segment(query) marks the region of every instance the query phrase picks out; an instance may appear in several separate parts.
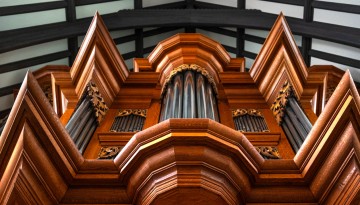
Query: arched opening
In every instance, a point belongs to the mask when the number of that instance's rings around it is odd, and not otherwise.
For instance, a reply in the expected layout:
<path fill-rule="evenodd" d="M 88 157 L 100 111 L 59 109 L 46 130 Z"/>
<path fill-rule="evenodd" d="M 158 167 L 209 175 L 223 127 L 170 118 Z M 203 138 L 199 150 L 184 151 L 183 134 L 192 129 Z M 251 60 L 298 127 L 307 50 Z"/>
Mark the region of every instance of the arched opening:
<path fill-rule="evenodd" d="M 213 79 L 205 69 L 201 69 L 198 65 L 184 65 L 172 71 L 167 79 L 164 86 L 162 96 L 163 96 L 160 120 L 161 121 L 171 118 L 208 118 L 219 122 L 216 94 L 216 87 Z"/>

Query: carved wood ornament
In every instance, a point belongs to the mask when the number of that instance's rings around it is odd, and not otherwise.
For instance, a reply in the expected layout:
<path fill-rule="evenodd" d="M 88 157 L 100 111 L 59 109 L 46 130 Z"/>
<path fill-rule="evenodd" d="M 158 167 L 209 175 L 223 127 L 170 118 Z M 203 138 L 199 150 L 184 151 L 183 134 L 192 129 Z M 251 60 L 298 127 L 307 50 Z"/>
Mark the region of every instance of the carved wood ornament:
<path fill-rule="evenodd" d="M 281 124 L 282 118 L 284 115 L 284 110 L 288 102 L 288 98 L 291 97 L 296 97 L 293 90 L 292 85 L 287 81 L 285 81 L 285 82 L 281 88 L 278 95 L 273 103 L 270 108 L 272 111 L 277 123 L 280 124 Z"/>
<path fill-rule="evenodd" d="M 50 105 L 39 84 L 40 75 L 27 74 L 0 138 L 0 204 L 190 204 L 194 202 L 201 204 L 358 204 L 360 192 L 360 138 L 360 97 L 349 72 L 339 76 L 329 84 L 339 84 L 324 107 L 317 101 L 316 106 L 321 106 L 321 111 L 317 117 L 312 111 L 311 99 L 318 93 L 326 91 L 330 74 L 338 72 L 310 69 L 306 67 L 283 15 L 277 19 L 250 72 L 244 72 L 244 58 L 232 59 L 220 44 L 200 34 L 178 34 L 160 43 L 146 59 L 135 59 L 135 72 L 128 71 L 100 16 L 96 14 L 72 68 L 47 75 L 51 80 L 55 109 Z M 206 118 L 192 119 L 181 119 L 171 118 L 159 123 L 161 89 L 171 71 L 183 64 L 196 64 L 207 71 L 213 78 L 218 90 L 218 107 L 220 115 L 220 123 Z M 293 86 L 294 93 L 314 123 L 311 131 L 297 153 L 293 153 L 282 131 L 273 118 L 270 108 L 286 81 Z M 97 89 L 91 88 L 102 122 L 93 135 L 83 155 L 77 149 L 64 127 L 73 112 L 82 92 L 90 81 L 97 85 Z M 256 133 L 258 151 L 250 141 L 254 133 L 247 135 L 235 130 L 231 111 L 240 107 L 253 115 L 259 115 L 249 108 L 260 108 L 272 132 Z M 143 131 L 127 134 L 109 132 L 113 121 L 121 108 L 147 110 Z M 280 155 L 270 147 L 277 147 L 282 159 L 272 160 L 264 159 L 259 152 L 270 158 Z M 109 160 L 97 160 L 100 149 L 100 156 L 116 158 Z M 279 98 L 278 107 L 286 103 L 286 98 Z M 125 145 L 117 155 L 118 147 Z M 97 98 L 100 92 L 103 100 Z M 240 109 L 235 115 L 242 115 Z"/>
<path fill-rule="evenodd" d="M 132 114 L 140 116 L 146 118 L 146 116 L 147 110 L 143 109 L 123 109 L 119 111 L 117 116 L 119 117 L 131 115 Z"/>
<path fill-rule="evenodd" d="M 114 159 L 121 150 L 121 147 L 101 147 L 100 151 L 98 155 L 98 159 Z"/>
<path fill-rule="evenodd" d="M 104 100 L 99 91 L 98 87 L 93 82 L 89 82 L 89 84 L 86 89 L 86 91 L 88 95 L 91 99 L 89 100 L 92 102 L 95 113 L 96 118 L 97 116 L 97 120 L 100 124 L 102 122 L 109 108 L 107 106 Z"/>

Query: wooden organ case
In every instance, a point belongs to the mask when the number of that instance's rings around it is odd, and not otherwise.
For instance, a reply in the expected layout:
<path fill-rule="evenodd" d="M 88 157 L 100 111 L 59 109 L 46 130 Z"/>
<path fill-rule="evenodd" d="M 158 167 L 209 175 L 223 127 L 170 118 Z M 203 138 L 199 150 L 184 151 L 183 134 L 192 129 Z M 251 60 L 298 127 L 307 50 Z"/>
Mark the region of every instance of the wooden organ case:
<path fill-rule="evenodd" d="M 129 72 L 110 36 L 100 16 L 96 14 L 72 67 L 60 66 L 48 66 L 33 73 L 28 73 L 5 125 L 1 124 L 0 151 L 0 204 L 240 204 L 360 204 L 360 171 L 359 114 L 360 98 L 349 72 L 344 72 L 332 66 L 313 66 L 309 68 L 305 65 L 283 15 L 279 16 L 251 69 L 247 72 L 244 67 L 244 58 L 232 58 L 219 43 L 201 34 L 178 34 L 161 42 L 147 58 L 134 59 L 134 71 Z"/>

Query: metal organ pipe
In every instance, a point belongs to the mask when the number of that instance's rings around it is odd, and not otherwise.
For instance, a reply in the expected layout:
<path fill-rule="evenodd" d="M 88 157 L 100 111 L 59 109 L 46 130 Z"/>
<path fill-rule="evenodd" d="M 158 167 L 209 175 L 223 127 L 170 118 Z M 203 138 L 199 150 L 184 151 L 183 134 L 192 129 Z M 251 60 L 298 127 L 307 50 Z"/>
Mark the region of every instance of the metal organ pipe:
<path fill-rule="evenodd" d="M 171 114 L 172 118 L 181 118 L 182 116 L 182 112 L 183 106 L 182 107 L 183 98 L 182 100 L 183 94 L 183 76 L 181 75 L 176 75 L 174 79 L 173 86 L 173 97 Z"/>
<path fill-rule="evenodd" d="M 99 122 L 100 122 L 101 118 L 98 118 L 96 114 L 99 114 L 99 117 L 104 116 L 108 109 L 103 98 L 101 96 L 96 86 L 93 82 L 89 82 L 85 89 L 84 93 L 81 98 L 76 107 L 73 114 L 65 127 L 75 144 L 79 151 L 83 153 L 93 134 L 97 127 Z M 96 105 L 91 101 L 96 99 Z"/>
<path fill-rule="evenodd" d="M 195 77 L 193 72 L 191 71 L 186 71 L 184 74 L 184 85 L 183 104 L 184 107 L 183 112 L 183 118 L 195 118 L 196 116 L 196 108 L 195 89 Z"/>
<path fill-rule="evenodd" d="M 312 127 L 312 125 L 307 117 L 304 112 L 299 105 L 297 101 L 294 97 L 289 97 L 287 105 L 285 107 L 284 112 L 284 116 L 282 117 L 283 123 L 282 121 L 281 125 L 289 141 L 295 152 L 297 152 L 300 148 L 302 144 L 305 140 Z"/>
<path fill-rule="evenodd" d="M 202 74 L 193 70 L 186 70 L 186 71 L 177 73 L 171 80 L 168 85 L 167 83 L 166 92 L 163 97 L 160 120 L 161 121 L 171 118 L 209 118 L 214 120 L 219 121 L 219 119 L 215 94 L 211 84 L 208 81 Z"/>

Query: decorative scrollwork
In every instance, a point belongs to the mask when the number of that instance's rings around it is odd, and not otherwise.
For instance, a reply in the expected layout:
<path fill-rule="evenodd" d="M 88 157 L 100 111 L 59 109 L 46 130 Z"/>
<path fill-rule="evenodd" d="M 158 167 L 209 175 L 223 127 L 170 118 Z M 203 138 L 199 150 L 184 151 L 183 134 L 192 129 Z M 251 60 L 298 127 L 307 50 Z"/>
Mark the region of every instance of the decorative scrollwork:
<path fill-rule="evenodd" d="M 143 117 L 147 118 L 146 117 L 147 111 L 146 109 L 121 109 L 123 110 L 119 110 L 119 112 L 117 116 L 119 117 L 131 115 L 132 114 L 137 115 Z"/>
<path fill-rule="evenodd" d="M 336 88 L 335 86 L 330 86 L 327 88 L 325 100 L 325 104 L 327 104 L 328 101 L 334 92 Z"/>
<path fill-rule="evenodd" d="M 281 124 L 283 116 L 284 116 L 284 110 L 288 102 L 289 97 L 295 97 L 296 99 L 296 96 L 292 86 L 288 81 L 285 81 L 285 82 L 280 91 L 278 95 L 272 105 L 271 108 L 272 111 L 278 124 Z"/>
<path fill-rule="evenodd" d="M 256 149 L 263 158 L 268 159 L 279 159 L 281 158 L 278 150 L 276 147 L 264 146 L 259 146 L 255 147 Z"/>
<path fill-rule="evenodd" d="M 42 89 L 46 97 L 49 101 L 52 106 L 53 104 L 53 96 L 51 84 L 47 84 L 43 86 Z"/>
<path fill-rule="evenodd" d="M 256 116 L 263 117 L 262 113 L 258 110 L 254 109 L 237 109 L 232 111 L 232 116 L 235 117 L 239 116 L 243 116 L 247 114 L 252 116 Z"/>
<path fill-rule="evenodd" d="M 121 147 L 115 146 L 113 147 L 101 147 L 100 151 L 98 155 L 98 159 L 114 159 L 121 150 Z"/>
<path fill-rule="evenodd" d="M 0 136 L 3 130 L 7 120 L 9 116 L 9 114 L 7 115 L 2 118 L 0 118 Z"/>
<path fill-rule="evenodd" d="M 232 111 L 233 121 L 234 121 L 235 129 L 241 132 L 269 132 L 269 130 L 264 117 L 260 111 L 256 109 L 237 109 Z"/>
<path fill-rule="evenodd" d="M 94 107 L 95 114 L 99 123 L 103 120 L 105 116 L 107 111 L 108 111 L 108 107 L 106 105 L 104 100 L 95 83 L 91 82 L 90 81 L 88 87 L 87 85 L 87 90 L 88 96 L 92 99 L 90 99 Z"/>
<path fill-rule="evenodd" d="M 165 89 L 170 82 L 173 77 L 178 73 L 187 70 L 193 70 L 200 73 L 205 77 L 206 77 L 208 81 L 212 86 L 215 93 L 217 96 L 218 92 L 217 87 L 214 79 L 206 69 L 196 64 L 183 64 L 173 69 L 170 73 L 166 78 L 161 92 L 161 96 L 163 96 L 165 92 Z"/>

